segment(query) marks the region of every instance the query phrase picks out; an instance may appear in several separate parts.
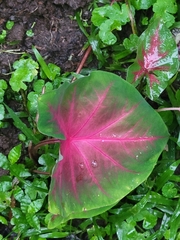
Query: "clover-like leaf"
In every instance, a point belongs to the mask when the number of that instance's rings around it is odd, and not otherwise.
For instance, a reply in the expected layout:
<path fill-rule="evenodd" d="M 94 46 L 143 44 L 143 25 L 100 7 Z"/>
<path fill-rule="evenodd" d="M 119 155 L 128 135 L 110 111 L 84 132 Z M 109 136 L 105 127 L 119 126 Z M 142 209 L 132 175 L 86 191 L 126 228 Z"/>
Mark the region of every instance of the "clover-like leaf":
<path fill-rule="evenodd" d="M 25 82 L 31 82 L 36 77 L 38 73 L 37 69 L 39 68 L 38 63 L 33 60 L 34 59 L 28 58 L 26 59 L 21 59 L 14 62 L 13 67 L 15 70 L 12 74 L 12 75 L 9 82 L 11 86 L 13 91 L 17 91 L 17 92 L 21 89 L 26 90 L 27 88 L 27 84 L 26 86 Z"/>
<path fill-rule="evenodd" d="M 172 1 L 166 0 L 157 0 L 153 5 L 153 10 L 155 14 L 156 17 L 159 17 L 163 19 L 167 27 L 169 27 L 173 25 L 175 21 L 175 17 L 171 14 L 175 14 L 177 12 L 178 8 L 176 1 L 177 0 L 170 0 Z"/>
<path fill-rule="evenodd" d="M 155 1 L 156 0 L 131 0 L 131 4 L 135 7 L 135 9 L 139 10 L 142 9 L 147 9 L 151 7 Z"/>
<path fill-rule="evenodd" d="M 101 71 L 91 72 L 90 76 L 79 79 L 71 84 L 63 84 L 60 88 L 42 95 L 39 99 L 39 114 L 38 129 L 43 133 L 47 135 L 59 138 L 60 146 L 60 152 L 64 158 L 56 164 L 52 176 L 51 188 L 49 195 L 49 211 L 56 215 L 51 218 L 51 226 L 61 222 L 73 218 L 78 218 L 91 217 L 105 211 L 110 208 L 146 179 L 152 170 L 168 139 L 168 133 L 165 125 L 160 117 L 143 98 L 133 86 L 114 74 Z"/>
<path fill-rule="evenodd" d="M 162 92 L 167 86 L 169 81 L 177 71 L 179 66 L 178 53 L 176 45 L 171 33 L 166 26 L 162 21 L 156 19 L 145 31 L 141 36 L 139 42 L 136 59 L 134 63 L 129 67 L 128 71 L 127 80 L 137 86 L 144 77 L 147 81 L 146 88 L 146 93 L 150 99 L 156 99 Z"/>
<path fill-rule="evenodd" d="M 117 40 L 116 36 L 111 32 L 114 30 L 121 30 L 123 25 L 130 21 L 129 16 L 128 8 L 126 4 L 122 4 L 120 8 L 120 5 L 117 3 L 115 3 L 111 5 L 106 5 L 102 7 L 96 8 L 93 11 L 91 20 L 95 26 L 99 27 L 100 31 L 99 32 L 99 36 L 103 43 L 107 44 L 108 45 L 113 45 Z"/>

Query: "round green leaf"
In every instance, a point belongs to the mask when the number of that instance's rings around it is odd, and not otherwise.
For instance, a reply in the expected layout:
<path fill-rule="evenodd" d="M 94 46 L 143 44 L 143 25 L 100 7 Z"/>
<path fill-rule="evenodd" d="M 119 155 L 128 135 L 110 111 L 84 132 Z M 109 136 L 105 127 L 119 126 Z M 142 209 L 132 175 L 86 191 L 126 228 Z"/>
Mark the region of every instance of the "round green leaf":
<path fill-rule="evenodd" d="M 177 188 L 175 188 L 175 184 L 171 182 L 169 182 L 165 184 L 162 189 L 162 193 L 165 197 L 170 198 L 174 198 L 177 194 L 178 190 L 177 192 Z"/>
<path fill-rule="evenodd" d="M 0 216 L 0 222 L 5 225 L 8 225 L 8 223 L 6 219 L 2 216 Z"/>
<path fill-rule="evenodd" d="M 131 4 L 135 7 L 135 9 L 139 10 L 142 9 L 147 9 L 151 7 L 156 0 L 131 0 Z"/>
<path fill-rule="evenodd" d="M 37 70 L 39 67 L 38 63 L 33 60 L 34 59 L 29 58 L 27 59 L 21 59 L 17 61 L 14 62 L 13 66 L 15 70 L 12 74 L 12 75 L 9 82 L 11 86 L 13 91 L 17 91 L 17 92 L 21 89 L 26 90 L 27 88 L 26 84 L 23 82 L 30 82 L 37 76 L 38 72 Z"/>
<path fill-rule="evenodd" d="M 10 30 L 12 29 L 14 25 L 14 21 L 8 20 L 6 23 L 6 27 L 9 31 Z"/>

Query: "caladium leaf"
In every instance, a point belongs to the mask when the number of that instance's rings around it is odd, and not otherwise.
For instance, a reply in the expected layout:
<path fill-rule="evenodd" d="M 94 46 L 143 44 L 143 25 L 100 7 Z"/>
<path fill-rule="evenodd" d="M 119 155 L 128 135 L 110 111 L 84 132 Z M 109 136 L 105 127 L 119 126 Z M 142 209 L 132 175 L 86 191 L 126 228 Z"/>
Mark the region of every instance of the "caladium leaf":
<path fill-rule="evenodd" d="M 148 104 L 134 87 L 130 84 L 114 74 L 101 71 L 93 71 L 88 77 L 84 77 L 71 84 L 62 85 L 59 89 L 46 93 L 39 98 L 39 115 L 38 128 L 42 133 L 59 138 L 60 146 L 60 152 L 63 157 L 56 165 L 52 174 L 51 188 L 49 195 L 49 211 L 54 214 L 50 221 L 50 226 L 73 218 L 78 218 L 91 217 L 101 213 L 109 209 L 146 179 L 151 172 L 168 139 L 168 133 L 165 125 L 156 111 Z"/>
<path fill-rule="evenodd" d="M 163 22 L 159 20 L 155 19 L 154 21 L 141 36 L 139 40 L 139 43 L 137 52 L 137 56 L 135 62 L 129 67 L 127 76 L 127 80 L 137 86 L 144 77 L 147 81 L 146 88 L 145 90 L 147 95 L 150 99 L 155 100 L 162 92 L 168 84 L 168 82 L 178 70 L 179 64 L 177 47 L 173 37 L 171 33 Z"/>

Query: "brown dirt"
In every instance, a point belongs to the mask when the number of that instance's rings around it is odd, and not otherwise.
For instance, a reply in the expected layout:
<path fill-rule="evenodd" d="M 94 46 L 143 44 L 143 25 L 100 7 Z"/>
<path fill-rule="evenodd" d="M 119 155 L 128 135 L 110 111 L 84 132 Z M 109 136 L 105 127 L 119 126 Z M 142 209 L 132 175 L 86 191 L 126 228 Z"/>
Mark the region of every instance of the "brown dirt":
<path fill-rule="evenodd" d="M 10 44 L 5 44 L 1 46 L 1 50 L 6 50 L 13 49 L 20 52 L 24 52 L 32 53 L 32 45 L 36 46 L 46 60 L 48 62 L 52 62 L 60 66 L 63 71 L 74 71 L 82 58 L 81 51 L 86 39 L 80 30 L 76 22 L 73 18 L 77 9 L 83 7 L 83 11 L 85 11 L 86 7 L 91 0 L 41 0 L 43 1 L 35 0 L 0 0 L 0 32 L 5 28 L 5 24 L 9 19 L 15 22 L 14 27 L 8 32 L 7 41 Z M 8 54 L 4 52 L 0 54 L 0 78 L 4 78 L 4 73 L 8 73 L 11 71 L 10 66 L 15 59 L 19 58 L 19 54 Z M 33 28 L 34 36 L 29 38 L 26 34 L 26 31 L 30 29 L 35 22 L 35 24 Z"/>

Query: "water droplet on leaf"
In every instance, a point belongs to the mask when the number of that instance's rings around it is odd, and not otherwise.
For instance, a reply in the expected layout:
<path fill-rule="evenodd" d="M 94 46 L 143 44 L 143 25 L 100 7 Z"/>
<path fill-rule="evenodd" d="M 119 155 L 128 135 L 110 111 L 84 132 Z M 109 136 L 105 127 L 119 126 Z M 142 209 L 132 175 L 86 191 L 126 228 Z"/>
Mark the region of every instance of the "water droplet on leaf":
<path fill-rule="evenodd" d="M 91 163 L 92 167 L 96 168 L 98 165 L 97 161 L 95 160 L 94 159 Z"/>
<path fill-rule="evenodd" d="M 78 118 L 81 118 L 82 116 L 82 112 L 79 112 L 78 114 Z"/>
<path fill-rule="evenodd" d="M 82 169 L 84 169 L 84 163 L 80 162 L 82 163 L 79 163 L 79 167 Z"/>

